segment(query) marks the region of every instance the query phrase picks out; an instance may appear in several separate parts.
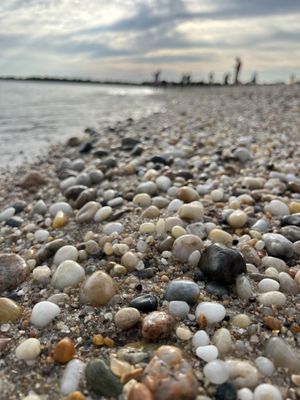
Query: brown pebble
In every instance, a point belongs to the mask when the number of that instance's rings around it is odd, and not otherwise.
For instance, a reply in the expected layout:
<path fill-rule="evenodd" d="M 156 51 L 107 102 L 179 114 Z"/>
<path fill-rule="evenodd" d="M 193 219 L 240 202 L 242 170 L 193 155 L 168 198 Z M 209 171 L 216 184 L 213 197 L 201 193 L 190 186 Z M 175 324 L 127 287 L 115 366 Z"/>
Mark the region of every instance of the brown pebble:
<path fill-rule="evenodd" d="M 115 344 L 114 340 L 108 337 L 105 337 L 104 340 L 104 344 L 108 347 L 114 347 L 115 345 Z"/>
<path fill-rule="evenodd" d="M 0 338 L 0 353 L 2 353 L 10 343 L 12 339 L 8 338 L 2 338 L 4 337 Z"/>
<path fill-rule="evenodd" d="M 93 344 L 97 346 L 100 346 L 104 344 L 104 337 L 100 334 L 96 334 L 98 335 L 94 335 L 92 339 Z"/>
<path fill-rule="evenodd" d="M 38 187 L 45 184 L 47 182 L 46 178 L 36 171 L 32 171 L 27 175 L 25 177 L 20 183 L 20 186 L 25 189 L 29 189 L 33 188 Z"/>
<path fill-rule="evenodd" d="M 145 339 L 152 340 L 168 338 L 170 337 L 175 325 L 175 321 L 173 317 L 166 313 L 162 311 L 153 311 L 148 315 L 144 318 L 142 326 L 142 335 Z"/>
<path fill-rule="evenodd" d="M 70 338 L 66 337 L 58 342 L 54 350 L 53 357 L 55 361 L 59 363 L 64 364 L 71 360 L 74 356 L 76 354 L 75 347 L 73 342 Z"/>
<path fill-rule="evenodd" d="M 0 300 L 0 323 L 14 322 L 20 318 L 22 314 L 22 309 L 19 305 L 9 298 L 1 297 Z"/>
<path fill-rule="evenodd" d="M 128 395 L 128 396 L 127 400 L 153 400 L 153 397 L 151 392 L 144 383 L 136 383 L 130 391 Z"/>
<path fill-rule="evenodd" d="M 270 316 L 269 316 L 264 319 L 265 326 L 266 325 L 269 329 L 274 330 L 280 330 L 282 325 L 282 322 L 278 319 L 274 317 Z"/>
<path fill-rule="evenodd" d="M 75 391 L 71 393 L 64 399 L 67 400 L 84 400 L 87 398 L 79 391 Z"/>
<path fill-rule="evenodd" d="M 121 379 L 121 383 L 125 384 L 126 383 L 132 379 L 137 379 L 141 377 L 143 373 L 143 368 L 137 368 L 133 370 L 122 374 Z"/>
<path fill-rule="evenodd" d="M 0 255 L 0 294 L 2 294 L 5 290 L 9 290 L 16 289 L 26 278 L 30 271 L 24 259 L 18 255 L 11 253 L 12 254 L 6 253 Z"/>
<path fill-rule="evenodd" d="M 300 326 L 298 324 L 294 323 L 292 324 L 290 329 L 293 334 L 294 335 L 298 335 L 296 334 L 300 333 Z"/>

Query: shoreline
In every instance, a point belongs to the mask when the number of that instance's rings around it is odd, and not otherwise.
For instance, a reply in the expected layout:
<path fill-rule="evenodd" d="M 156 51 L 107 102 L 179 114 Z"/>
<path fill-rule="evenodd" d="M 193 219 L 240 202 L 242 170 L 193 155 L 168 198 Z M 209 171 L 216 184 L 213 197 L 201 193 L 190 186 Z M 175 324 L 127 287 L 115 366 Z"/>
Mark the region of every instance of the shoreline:
<path fill-rule="evenodd" d="M 0 391 L 8 399 L 24 399 L 32 389 L 43 400 L 67 398 L 60 393 L 61 377 L 65 367 L 53 360 L 53 351 L 59 340 L 68 337 L 73 340 L 77 357 L 87 365 L 93 359 L 103 359 L 109 366 L 112 355 L 122 362 L 122 368 L 144 383 L 144 372 L 158 347 L 165 344 L 179 347 L 192 369 L 197 386 L 196 400 L 213 400 L 220 385 L 209 382 L 203 371 L 207 362 L 196 356 L 191 337 L 199 330 L 206 330 L 212 343 L 218 348 L 220 360 L 243 360 L 243 366 L 234 366 L 236 375 L 241 377 L 243 368 L 248 368 L 255 378 L 251 385 L 245 377 L 244 386 L 239 386 L 233 376 L 222 383 L 229 382 L 232 391 L 247 387 L 252 391 L 264 382 L 278 389 L 283 398 L 297 399 L 300 395 L 299 382 L 292 375 L 300 376 L 300 358 L 297 372 L 288 371 L 265 353 L 265 344 L 273 337 L 281 337 L 292 351 L 297 352 L 297 342 L 300 338 L 300 289 L 296 290 L 300 258 L 298 224 L 282 224 L 282 217 L 300 214 L 299 139 L 300 135 L 299 98 L 296 87 L 248 87 L 214 88 L 166 93 L 167 110 L 134 121 L 127 120 L 98 137 L 91 135 L 69 140 L 69 145 L 51 145 L 50 154 L 33 164 L 27 163 L 11 171 L 3 171 L 1 178 L 0 215 L 19 201 L 26 202 L 11 218 L 20 218 L 15 227 L 0 222 L 0 253 L 16 253 L 25 259 L 31 270 L 24 281 L 0 295 L 11 299 L 24 308 L 18 320 L 1 324 L 1 337 L 12 339 L 4 348 L 0 376 L 2 386 Z M 169 303 L 166 299 L 167 288 L 176 278 L 196 284 L 200 291 L 196 303 L 207 302 L 217 303 L 225 308 L 227 314 L 213 326 L 201 325 L 195 316 L 196 304 L 188 301 L 189 313 L 176 321 L 167 338 L 148 341 L 141 326 L 150 312 L 141 312 L 134 326 L 126 330 L 114 320 L 118 310 L 127 308 L 132 300 L 146 293 L 158 298 L 157 310 L 170 315 Z M 95 307 L 81 301 L 81 282 L 60 290 L 54 287 L 52 279 L 57 268 L 52 256 L 39 258 L 39 250 L 58 238 L 77 249 L 77 261 L 83 268 L 86 279 L 96 271 L 105 271 L 119 287 L 106 304 Z M 213 229 L 219 229 L 217 242 L 231 240 L 229 247 L 241 252 L 247 264 L 246 278 L 251 288 L 251 296 L 243 299 L 235 285 L 210 285 L 212 280 L 200 274 L 197 259 L 215 240 L 210 234 Z M 30 322 L 33 306 L 63 292 L 59 302 L 60 314 L 42 329 Z M 15 349 L 26 338 L 37 338 L 41 344 L 41 351 L 28 371 L 25 361 L 16 359 Z M 258 283 L 268 277 L 280 284 L 282 305 L 276 305 L 276 294 L 269 303 L 262 301 Z M 290 257 L 284 258 L 284 250 L 277 258 L 263 237 L 264 233 L 276 233 L 288 237 Z M 53 227 L 54 216 L 49 207 L 58 202 L 68 203 L 71 210 L 63 226 Z M 196 236 L 196 246 L 191 249 L 185 244 L 180 245 L 180 255 L 176 254 L 173 242 L 186 234 Z M 255 361 L 260 356 L 267 357 L 275 366 L 275 372 L 265 377 Z M 124 364 L 124 351 L 130 347 L 132 354 L 144 355 L 139 362 L 132 363 L 133 369 Z M 99 398 L 94 396 L 84 374 L 78 388 L 86 399 Z M 67 196 L 67 190 L 76 185 L 85 186 L 86 198 L 78 202 L 79 193 Z M 189 205 L 191 200 L 197 202 L 196 210 L 188 209 L 193 217 L 182 217 L 180 207 Z M 94 221 L 95 214 L 105 207 L 111 207 L 111 214 L 101 221 Z M 264 217 L 268 221 L 267 232 L 255 230 L 253 225 Z M 83 216 L 82 208 L 92 201 L 90 208 L 96 207 L 90 218 Z M 109 338 L 112 346 L 105 344 L 97 345 L 97 334 Z M 230 213 L 239 210 L 238 227 L 230 221 Z M 30 182 L 23 179 L 35 170 L 41 176 Z M 249 319 L 248 325 L 233 320 L 241 314 Z M 108 223 L 115 223 L 118 234 L 109 234 Z M 263 259 L 269 256 L 276 258 L 272 265 L 264 264 Z M 40 199 L 45 203 L 45 209 L 34 212 Z M 127 261 L 122 256 L 121 247 L 131 253 Z M 214 335 L 218 329 L 224 329 L 219 342 Z M 196 252 L 192 258 L 180 257 L 187 248 L 189 255 Z M 39 274 L 33 272 L 42 265 L 49 267 Z M 153 400 L 159 399 L 159 394 L 152 394 Z M 222 353 L 229 338 L 230 346 Z M 88 143 L 96 138 L 90 150 Z M 280 273 L 284 273 L 285 283 L 281 280 Z M 35 235 L 40 229 L 45 235 Z M 157 177 L 166 177 L 160 183 Z"/>

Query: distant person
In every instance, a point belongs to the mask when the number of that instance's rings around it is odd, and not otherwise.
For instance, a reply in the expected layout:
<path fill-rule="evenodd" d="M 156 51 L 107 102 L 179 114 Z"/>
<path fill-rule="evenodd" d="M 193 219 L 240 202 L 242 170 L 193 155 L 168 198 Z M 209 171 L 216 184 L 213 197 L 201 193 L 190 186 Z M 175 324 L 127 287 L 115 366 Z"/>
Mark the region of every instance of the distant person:
<path fill-rule="evenodd" d="M 209 83 L 211 86 L 214 82 L 214 74 L 215 73 L 211 72 L 209 74 L 208 80 L 209 78 Z"/>
<path fill-rule="evenodd" d="M 242 62 L 240 58 L 238 57 L 236 58 L 235 71 L 235 77 L 234 82 L 235 84 L 239 84 L 240 83 L 239 78 L 240 71 L 242 66 Z"/>
<path fill-rule="evenodd" d="M 153 74 L 154 80 L 154 84 L 156 85 L 160 84 L 160 78 L 161 72 L 162 71 L 158 70 Z"/>
<path fill-rule="evenodd" d="M 230 74 L 228 73 L 227 72 L 224 76 L 224 84 L 226 87 L 229 83 Z"/>

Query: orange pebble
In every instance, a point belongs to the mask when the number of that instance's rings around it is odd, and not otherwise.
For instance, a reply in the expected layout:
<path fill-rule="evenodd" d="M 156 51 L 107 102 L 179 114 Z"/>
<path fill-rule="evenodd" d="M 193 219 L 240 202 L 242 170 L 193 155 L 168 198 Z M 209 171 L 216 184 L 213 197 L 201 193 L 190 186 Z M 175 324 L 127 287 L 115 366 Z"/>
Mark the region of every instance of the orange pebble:
<path fill-rule="evenodd" d="M 104 344 L 109 347 L 114 347 L 115 343 L 114 340 L 110 339 L 112 338 L 106 337 L 104 339 Z"/>
<path fill-rule="evenodd" d="M 97 346 L 103 345 L 104 343 L 104 339 L 102 335 L 100 334 L 96 334 L 98 335 L 94 335 L 92 339 L 93 344 Z"/>
<path fill-rule="evenodd" d="M 71 393 L 64 399 L 67 400 L 84 400 L 87 398 L 79 391 L 75 391 Z"/>
<path fill-rule="evenodd" d="M 66 337 L 58 342 L 54 350 L 53 357 L 55 361 L 59 363 L 64 364 L 71 360 L 74 356 L 76 354 L 75 347 L 73 342 L 70 338 Z"/>
<path fill-rule="evenodd" d="M 153 396 L 151 392 L 145 384 L 141 383 L 136 383 L 132 388 L 129 393 L 128 396 L 128 400 L 153 400 Z"/>
<path fill-rule="evenodd" d="M 67 223 L 68 219 L 67 215 L 62 211 L 58 211 L 53 221 L 52 225 L 54 229 L 58 229 L 62 227 Z"/>

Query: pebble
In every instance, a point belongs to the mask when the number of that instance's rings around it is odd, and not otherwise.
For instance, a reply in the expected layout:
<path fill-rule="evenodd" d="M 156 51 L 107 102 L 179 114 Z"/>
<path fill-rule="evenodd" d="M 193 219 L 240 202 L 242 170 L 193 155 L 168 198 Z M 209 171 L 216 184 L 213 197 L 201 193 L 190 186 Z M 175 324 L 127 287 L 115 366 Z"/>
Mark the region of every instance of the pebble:
<path fill-rule="evenodd" d="M 41 351 L 40 341 L 38 339 L 34 338 L 30 338 L 21 342 L 16 349 L 15 353 L 17 358 L 21 360 L 28 361 L 32 361 L 36 359 L 39 355 Z"/>
<path fill-rule="evenodd" d="M 113 374 L 110 369 L 103 360 L 99 358 L 90 361 L 87 366 L 85 374 L 86 374 L 86 379 L 87 385 L 93 392 L 99 396 L 111 397 L 116 398 L 122 393 L 123 386 L 117 376 Z"/>
<path fill-rule="evenodd" d="M 279 390 L 274 386 L 270 384 L 260 384 L 256 388 L 255 387 L 253 400 L 266 400 L 264 399 L 273 400 L 281 400 L 283 399 Z"/>
<path fill-rule="evenodd" d="M 223 320 L 226 314 L 226 311 L 222 304 L 211 302 L 203 302 L 199 304 L 198 305 L 196 309 L 195 314 L 195 315 L 197 319 L 198 320 L 200 316 L 204 316 L 206 321 L 208 325 L 213 324 L 215 324 Z"/>
<path fill-rule="evenodd" d="M 156 231 L 156 227 L 154 223 L 149 222 L 145 222 L 141 224 L 139 228 L 139 232 L 142 234 L 150 234 L 155 232 Z"/>
<path fill-rule="evenodd" d="M 165 339 L 170 337 L 173 331 L 175 325 L 175 321 L 173 317 L 165 312 L 161 311 L 153 311 L 145 317 L 142 323 L 142 336 L 146 339 L 150 340 Z"/>
<path fill-rule="evenodd" d="M 127 399 L 128 400 L 153 400 L 153 397 L 151 392 L 147 387 L 147 386 L 142 383 L 136 382 L 135 382 L 133 386 L 131 388 L 128 394 Z"/>
<path fill-rule="evenodd" d="M 238 275 L 246 271 L 246 264 L 243 258 L 240 253 L 233 249 L 231 249 L 214 244 L 207 248 L 202 252 L 199 264 L 199 268 L 203 273 L 209 280 L 219 282 L 224 285 L 230 285 L 234 283 Z"/>
<path fill-rule="evenodd" d="M 291 348 L 284 340 L 279 337 L 271 337 L 267 342 L 265 346 L 265 352 L 267 356 L 269 356 L 277 367 L 288 368 L 291 372 L 299 374 L 300 372 L 300 359 L 294 349 Z"/>
<path fill-rule="evenodd" d="M 270 256 L 266 256 L 262 258 L 262 265 L 266 268 L 270 267 L 274 268 L 279 272 L 283 272 L 288 270 L 287 266 L 284 260 L 282 260 L 279 258 Z"/>
<path fill-rule="evenodd" d="M 59 265 L 54 274 L 52 278 L 52 285 L 56 288 L 62 290 L 66 287 L 72 286 L 76 285 L 84 279 L 85 275 L 85 270 L 76 262 L 72 260 L 65 260 Z"/>
<path fill-rule="evenodd" d="M 217 329 L 212 338 L 212 341 L 217 348 L 220 354 L 224 355 L 229 353 L 232 351 L 233 345 L 231 335 L 229 330 L 223 327 L 224 328 Z"/>
<path fill-rule="evenodd" d="M 37 214 L 43 215 L 46 214 L 47 210 L 48 209 L 46 204 L 45 203 L 42 199 L 39 199 L 35 204 L 32 209 L 32 215 Z"/>
<path fill-rule="evenodd" d="M 160 215 L 160 210 L 154 205 L 147 207 L 143 212 L 142 211 L 141 217 L 145 219 L 151 219 L 158 218 Z"/>
<path fill-rule="evenodd" d="M 156 351 L 154 356 L 146 367 L 143 374 L 142 381 L 151 391 L 155 400 L 182 400 L 180 399 L 192 400 L 196 398 L 198 388 L 198 384 L 193 372 L 192 368 L 188 362 L 183 358 L 181 350 L 174 346 L 161 346 Z"/>
<path fill-rule="evenodd" d="M 179 199 L 185 203 L 190 203 L 198 200 L 199 199 L 199 195 L 197 192 L 197 191 L 190 187 L 185 186 L 180 188 L 179 188 L 177 192 L 177 196 Z"/>
<path fill-rule="evenodd" d="M 275 370 L 275 367 L 272 361 L 266 357 L 260 356 L 256 358 L 255 361 L 256 366 L 261 373 L 266 376 L 272 376 Z"/>
<path fill-rule="evenodd" d="M 68 216 L 70 216 L 71 215 L 73 211 L 71 205 L 66 202 L 57 202 L 53 204 L 52 204 L 49 209 L 49 212 L 52 217 L 55 217 L 59 211 L 61 211 Z"/>
<path fill-rule="evenodd" d="M 247 222 L 248 218 L 246 213 L 240 210 L 235 210 L 237 211 L 233 211 L 227 218 L 227 221 L 230 227 L 235 229 L 237 228 L 241 228 L 245 226 Z"/>
<path fill-rule="evenodd" d="M 290 295 L 295 295 L 299 293 L 299 289 L 300 289 L 297 283 L 288 273 L 284 272 L 280 272 L 278 276 L 279 280 L 280 286 L 281 291 Z"/>
<path fill-rule="evenodd" d="M 138 309 L 131 307 L 127 307 L 120 309 L 115 315 L 114 320 L 116 327 L 122 330 L 126 330 L 131 328 L 133 327 L 139 322 L 140 318 L 140 313 Z"/>
<path fill-rule="evenodd" d="M 287 300 L 285 295 L 283 293 L 276 291 L 270 291 L 259 295 L 257 298 L 259 303 L 266 306 L 272 306 L 282 307 L 285 305 L 286 301 Z"/>
<path fill-rule="evenodd" d="M 170 213 L 172 213 L 177 212 L 183 204 L 184 203 L 180 200 L 178 199 L 174 199 L 168 204 L 167 209 Z"/>
<path fill-rule="evenodd" d="M 140 184 L 137 188 L 137 193 L 146 193 L 152 196 L 156 194 L 157 194 L 157 186 L 154 182 L 148 181 L 149 182 L 144 182 Z"/>
<path fill-rule="evenodd" d="M 194 282 L 189 280 L 185 280 L 174 280 L 169 283 L 165 293 L 165 299 L 169 301 L 176 300 L 180 300 L 184 302 L 191 303 L 195 303 L 198 298 L 200 293 L 200 289 L 198 285 Z"/>
<path fill-rule="evenodd" d="M 81 378 L 85 369 L 85 363 L 82 361 L 78 359 L 72 359 L 72 360 L 68 362 L 63 372 L 63 373 L 60 386 L 60 390 L 62 394 L 66 396 L 67 395 L 77 390 L 79 386 Z"/>
<path fill-rule="evenodd" d="M 205 224 L 198 222 L 190 224 L 186 227 L 186 229 L 187 233 L 192 234 L 197 236 L 201 239 L 205 239 L 207 236 L 207 230 Z"/>
<path fill-rule="evenodd" d="M 239 389 L 245 387 L 252 388 L 257 385 L 259 379 L 259 375 L 256 367 L 252 365 L 249 361 L 236 359 L 233 359 L 225 361 L 229 374 L 230 379 L 234 386 Z"/>
<path fill-rule="evenodd" d="M 135 298 L 130 301 L 129 306 L 137 309 L 142 312 L 146 313 L 157 310 L 158 305 L 158 301 L 156 296 L 149 294 L 144 294 L 146 295 L 139 296 Z"/>
<path fill-rule="evenodd" d="M 172 183 L 172 181 L 166 176 L 161 176 L 157 177 L 155 182 L 157 186 L 157 187 L 160 191 L 167 192 L 167 190 L 171 187 Z"/>
<path fill-rule="evenodd" d="M 146 193 L 140 193 L 136 195 L 135 195 L 133 199 L 133 202 L 134 204 L 144 208 L 149 207 L 152 203 L 152 199 L 150 195 Z"/>
<path fill-rule="evenodd" d="M 34 269 L 32 273 L 32 276 L 34 280 L 41 284 L 45 284 L 49 281 L 51 274 L 51 269 L 46 265 L 42 265 L 44 266 L 39 266 Z"/>
<path fill-rule="evenodd" d="M 10 219 L 15 213 L 15 209 L 14 207 L 10 207 L 4 210 L 4 211 L 0 213 L 0 222 L 6 221 Z"/>
<path fill-rule="evenodd" d="M 192 335 L 192 333 L 189 328 L 185 327 L 182 327 L 180 326 L 176 328 L 176 335 L 178 338 L 179 339 L 183 341 L 189 341 L 191 339 Z"/>
<path fill-rule="evenodd" d="M 97 222 L 101 222 L 106 220 L 111 216 L 113 211 L 112 207 L 108 206 L 104 206 L 98 210 L 94 216 L 94 221 Z"/>
<path fill-rule="evenodd" d="M 87 278 L 82 287 L 81 294 L 81 298 L 83 302 L 89 303 L 95 306 L 100 306 L 106 304 L 116 293 L 116 285 L 112 278 L 109 275 L 102 271 L 97 271 Z"/>
<path fill-rule="evenodd" d="M 251 155 L 248 149 L 244 147 L 238 147 L 233 153 L 233 157 L 237 159 L 239 162 L 244 163 L 249 160 L 251 159 Z"/>
<path fill-rule="evenodd" d="M 168 308 L 169 314 L 176 318 L 184 318 L 188 315 L 190 308 L 186 301 L 170 301 Z"/>
<path fill-rule="evenodd" d="M 265 206 L 265 210 L 266 212 L 270 212 L 273 215 L 271 216 L 280 217 L 285 216 L 290 214 L 289 208 L 286 204 L 279 200 L 272 200 L 270 203 Z"/>
<path fill-rule="evenodd" d="M 285 237 L 292 242 L 295 242 L 300 240 L 300 227 L 294 226 L 285 226 L 281 228 L 281 234 Z M 7 222 L 8 224 L 8 221 Z"/>
<path fill-rule="evenodd" d="M 195 201 L 188 204 L 183 204 L 178 210 L 179 217 L 185 220 L 193 221 L 197 221 L 202 220 L 204 213 L 204 209 L 202 204 L 198 201 Z"/>
<path fill-rule="evenodd" d="M 197 250 L 201 251 L 203 248 L 203 244 L 202 240 L 198 237 L 194 235 L 186 234 L 188 235 L 183 235 L 177 238 L 174 242 L 172 252 L 174 257 L 177 259 L 182 262 L 187 262 L 189 258 L 189 257 L 193 252 Z"/>
<path fill-rule="evenodd" d="M 219 353 L 217 347 L 213 345 L 208 345 L 206 346 L 201 346 L 196 349 L 196 353 L 197 357 L 198 357 L 206 362 L 209 362 L 214 360 L 217 359 Z"/>
<path fill-rule="evenodd" d="M 4 253 L 0 255 L 0 295 L 5 291 L 15 289 L 24 281 L 30 272 L 30 270 L 26 263 L 24 259 L 18 255 L 14 254 Z"/>
<path fill-rule="evenodd" d="M 35 257 L 36 259 L 37 264 L 40 264 L 45 261 L 54 254 L 55 254 L 58 249 L 66 245 L 66 241 L 63 239 L 56 239 L 44 245 L 37 253 Z"/>
<path fill-rule="evenodd" d="M 68 362 L 75 356 L 76 352 L 75 347 L 73 342 L 70 338 L 66 337 L 59 341 L 56 345 L 53 354 L 53 358 L 57 363 L 64 364 Z"/>
<path fill-rule="evenodd" d="M 110 235 L 116 232 L 118 234 L 122 233 L 124 229 L 124 225 L 118 222 L 111 222 L 104 225 L 103 229 L 103 233 L 107 235 Z"/>
<path fill-rule="evenodd" d="M 97 197 L 97 193 L 95 189 L 91 188 L 87 189 L 86 189 L 81 192 L 74 203 L 74 208 L 78 209 L 83 207 L 86 204 L 91 201 L 92 201 L 96 200 Z"/>
<path fill-rule="evenodd" d="M 293 243 L 280 234 L 269 233 L 265 233 L 262 238 L 265 243 L 265 246 L 268 253 L 268 255 L 276 257 L 288 258 L 294 255 Z"/>
<path fill-rule="evenodd" d="M 59 265 L 60 264 L 64 261 L 69 260 L 77 261 L 78 257 L 78 251 L 75 246 L 70 245 L 66 245 L 58 249 L 56 253 L 55 254 L 53 262 L 55 265 Z"/>
<path fill-rule="evenodd" d="M 49 236 L 49 232 L 46 230 L 39 229 L 41 230 L 37 230 L 34 234 L 35 239 L 39 242 L 46 242 L 48 240 Z"/>
<path fill-rule="evenodd" d="M 236 400 L 237 396 L 237 391 L 234 385 L 230 382 L 226 382 L 218 386 L 216 392 L 215 396 L 215 400 Z"/>
<path fill-rule="evenodd" d="M 92 255 L 97 255 L 99 253 L 100 249 L 99 245 L 98 244 L 95 240 L 88 240 L 85 244 L 85 249 L 87 253 L 87 254 Z"/>
<path fill-rule="evenodd" d="M 100 204 L 94 201 L 90 201 L 84 205 L 78 212 L 76 216 L 76 220 L 80 223 L 85 223 L 89 222 L 94 219 L 94 216 L 101 206 Z"/>
<path fill-rule="evenodd" d="M 210 195 L 213 201 L 215 202 L 219 202 L 223 200 L 224 195 L 224 191 L 221 189 L 216 189 L 212 191 L 211 191 Z"/>
<path fill-rule="evenodd" d="M 8 298 L 2 297 L 0 297 L 0 324 L 4 323 L 17 321 L 21 317 L 23 309 L 14 301 Z"/>
<path fill-rule="evenodd" d="M 234 316 L 232 320 L 232 325 L 241 328 L 245 329 L 246 328 L 250 325 L 251 321 L 247 314 L 239 314 L 235 316 Z"/>
<path fill-rule="evenodd" d="M 206 378 L 208 378 L 211 383 L 220 385 L 221 384 L 225 382 L 229 379 L 229 372 L 227 367 L 224 361 L 220 360 L 214 360 L 209 362 L 204 366 L 203 371 L 204 374 Z"/>
<path fill-rule="evenodd" d="M 279 290 L 280 284 L 276 281 L 272 279 L 268 278 L 264 278 L 266 279 L 262 279 L 258 284 L 258 288 L 259 292 L 264 293 L 264 292 L 277 291 Z"/>
<path fill-rule="evenodd" d="M 240 400 L 253 400 L 253 395 L 252 391 L 248 388 L 242 388 L 237 391 L 237 399 Z"/>
<path fill-rule="evenodd" d="M 42 328 L 43 328 L 49 324 L 52 320 L 60 314 L 60 310 L 59 306 L 58 306 L 52 302 L 46 301 L 42 301 L 38 303 L 33 307 L 31 315 L 30 322 L 37 327 Z"/>
<path fill-rule="evenodd" d="M 233 238 L 229 233 L 217 228 L 216 229 L 212 229 L 209 233 L 208 237 L 212 242 L 213 243 L 220 243 L 225 245 L 226 246 L 230 247 L 232 246 Z"/>
<path fill-rule="evenodd" d="M 210 342 L 208 334 L 203 330 L 199 330 L 193 335 L 192 339 L 192 343 L 195 348 L 197 348 L 201 346 L 205 346 L 209 345 L 209 341 Z"/>

